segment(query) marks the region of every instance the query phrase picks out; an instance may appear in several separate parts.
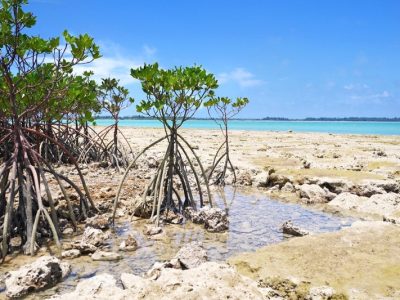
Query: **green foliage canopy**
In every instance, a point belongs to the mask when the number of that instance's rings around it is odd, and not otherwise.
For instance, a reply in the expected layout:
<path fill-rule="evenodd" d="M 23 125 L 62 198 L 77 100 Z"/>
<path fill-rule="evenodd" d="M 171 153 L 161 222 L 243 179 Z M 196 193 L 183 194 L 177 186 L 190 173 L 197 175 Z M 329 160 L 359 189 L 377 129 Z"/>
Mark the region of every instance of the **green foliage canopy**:
<path fill-rule="evenodd" d="M 245 97 L 239 97 L 234 100 L 227 97 L 214 97 L 206 102 L 203 106 L 207 107 L 210 115 L 214 120 L 217 119 L 222 120 L 224 123 L 235 116 L 249 103 L 249 99 Z M 212 108 L 217 115 L 216 117 L 211 113 Z"/>
<path fill-rule="evenodd" d="M 209 73 L 200 66 L 184 67 L 177 67 L 167 70 L 161 69 L 157 63 L 142 66 L 136 69 L 131 69 L 131 76 L 141 82 L 142 88 L 147 97 L 137 105 L 137 111 L 158 119 L 166 126 L 170 128 L 172 126 L 178 128 L 187 120 L 191 118 L 204 102 L 213 97 L 215 93 L 214 90 L 218 87 L 218 83 L 214 75 Z"/>
<path fill-rule="evenodd" d="M 129 93 L 128 89 L 124 88 L 125 87 L 119 85 L 119 80 L 112 78 L 106 78 L 101 80 L 102 82 L 98 90 L 98 95 L 99 101 L 103 109 L 109 112 L 115 120 L 118 120 L 119 115 L 120 111 L 126 108 L 135 101 L 132 97 L 129 97 Z"/>
<path fill-rule="evenodd" d="M 93 120 L 91 110 L 99 109 L 96 99 L 96 86 L 94 81 L 90 79 L 92 72 L 85 72 L 81 75 L 74 74 L 74 66 L 81 64 L 86 64 L 100 57 L 99 47 L 94 43 L 93 38 L 86 34 L 74 36 L 67 31 L 63 31 L 64 46 L 60 42 L 60 37 L 44 39 L 39 36 L 30 35 L 25 32 L 36 24 L 36 18 L 32 13 L 23 11 L 23 5 L 27 4 L 27 0 L 1 0 L 0 6 L 0 118 L 7 120 L 19 121 L 25 118 L 33 118 L 38 121 L 55 119 L 59 120 L 67 114 L 75 114 L 83 121 Z"/>

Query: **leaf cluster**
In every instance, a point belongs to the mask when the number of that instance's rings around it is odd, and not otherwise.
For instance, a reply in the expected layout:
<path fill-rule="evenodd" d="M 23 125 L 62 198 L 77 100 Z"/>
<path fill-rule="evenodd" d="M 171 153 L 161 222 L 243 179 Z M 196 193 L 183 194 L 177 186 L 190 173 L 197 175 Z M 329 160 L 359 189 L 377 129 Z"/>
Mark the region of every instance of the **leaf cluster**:
<path fill-rule="evenodd" d="M 56 37 L 45 39 L 39 36 L 27 34 L 27 28 L 32 28 L 36 23 L 36 18 L 32 13 L 23 11 L 23 5 L 27 4 L 27 0 L 2 0 L 0 6 L 0 118 L 8 120 L 19 120 L 23 118 L 34 118 L 38 120 L 60 119 L 67 114 L 76 114 L 84 121 L 93 119 L 91 111 L 99 109 L 96 99 L 95 83 L 90 79 L 91 73 L 86 71 L 83 75 L 74 75 L 74 66 L 88 63 L 100 57 L 99 47 L 95 44 L 93 38 L 86 34 L 74 36 L 67 31 L 63 31 L 64 46 L 60 42 L 60 37 Z"/>
<path fill-rule="evenodd" d="M 184 67 L 177 67 L 165 70 L 156 63 L 142 66 L 136 69 L 131 69 L 131 76 L 141 82 L 142 89 L 146 95 L 146 99 L 142 100 L 137 106 L 137 111 L 148 115 L 148 116 L 157 118 L 165 124 L 170 120 L 179 127 L 185 121 L 194 115 L 204 102 L 214 96 L 214 90 L 218 87 L 218 83 L 214 75 L 208 72 L 200 66 Z M 179 124 L 176 123 L 179 119 Z"/>
<path fill-rule="evenodd" d="M 124 88 L 125 87 L 119 85 L 119 80 L 112 78 L 106 78 L 102 80 L 101 84 L 98 88 L 98 96 L 99 102 L 103 109 L 110 113 L 115 120 L 118 120 L 120 111 L 130 106 L 134 101 L 133 97 L 129 97 L 129 93 L 128 89 Z"/>

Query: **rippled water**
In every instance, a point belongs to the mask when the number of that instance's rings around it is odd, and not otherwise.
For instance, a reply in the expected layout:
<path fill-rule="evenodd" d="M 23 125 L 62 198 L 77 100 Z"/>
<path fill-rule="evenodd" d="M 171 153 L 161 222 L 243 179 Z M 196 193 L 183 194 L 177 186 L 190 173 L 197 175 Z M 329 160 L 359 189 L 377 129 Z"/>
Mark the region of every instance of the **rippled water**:
<path fill-rule="evenodd" d="M 84 256 L 70 261 L 72 265 L 73 272 L 66 281 L 49 290 L 30 296 L 30 299 L 39 299 L 57 293 L 73 290 L 79 279 L 93 276 L 97 273 L 111 273 L 117 277 L 124 272 L 142 273 L 148 270 L 154 262 L 170 259 L 174 256 L 181 246 L 190 241 L 201 241 L 208 253 L 209 259 L 214 261 L 223 260 L 234 254 L 241 252 L 253 251 L 263 246 L 282 241 L 286 238 L 280 230 L 282 223 L 288 220 L 292 220 L 294 224 L 313 232 L 325 232 L 338 230 L 343 227 L 350 226 L 353 220 L 349 218 L 343 218 L 317 211 L 311 210 L 299 205 L 287 204 L 269 199 L 264 195 L 256 194 L 227 188 L 224 195 L 216 192 L 215 199 L 218 206 L 227 210 L 229 215 L 230 227 L 227 233 L 209 233 L 200 226 L 189 223 L 182 225 L 169 225 L 164 227 L 165 233 L 155 240 L 143 235 L 142 231 L 146 223 L 145 219 L 117 225 L 108 247 L 116 251 L 121 240 L 129 234 L 134 236 L 140 247 L 136 251 L 123 253 L 124 258 L 116 262 L 93 262 L 90 257 Z"/>

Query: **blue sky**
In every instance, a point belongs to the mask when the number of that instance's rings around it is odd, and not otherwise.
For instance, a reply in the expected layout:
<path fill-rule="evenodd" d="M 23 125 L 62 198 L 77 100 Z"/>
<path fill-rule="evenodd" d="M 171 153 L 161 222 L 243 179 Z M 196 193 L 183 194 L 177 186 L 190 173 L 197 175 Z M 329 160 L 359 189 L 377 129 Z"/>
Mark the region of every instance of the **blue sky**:
<path fill-rule="evenodd" d="M 118 78 L 131 92 L 132 96 L 139 100 L 142 96 L 139 84 L 129 77 L 129 68 L 157 61 L 165 68 L 181 65 L 200 64 L 217 76 L 220 82 L 219 95 L 232 97 L 247 96 L 251 102 L 240 117 L 257 117 L 272 116 L 293 117 L 400 116 L 400 0 L 351 0 L 266 1 L 260 0 L 207 0 L 203 1 L 173 0 L 142 1 L 58 0 L 31 0 L 28 9 L 38 17 L 38 23 L 34 31 L 43 36 L 60 35 L 64 28 L 75 34 L 90 33 L 101 47 L 103 57 L 91 67 L 99 78 L 110 76 Z M 136 114 L 133 106 L 125 114 Z"/>

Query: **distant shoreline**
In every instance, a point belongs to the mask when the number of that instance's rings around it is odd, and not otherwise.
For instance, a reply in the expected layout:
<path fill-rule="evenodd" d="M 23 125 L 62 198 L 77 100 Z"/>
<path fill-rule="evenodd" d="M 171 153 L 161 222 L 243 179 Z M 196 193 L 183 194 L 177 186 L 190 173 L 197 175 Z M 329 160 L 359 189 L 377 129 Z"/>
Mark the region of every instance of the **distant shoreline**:
<path fill-rule="evenodd" d="M 299 121 L 303 122 L 307 121 L 312 122 L 369 122 L 400 122 L 400 117 L 389 118 L 379 117 L 356 117 L 334 118 L 326 118 L 328 117 L 314 118 L 309 117 L 307 118 L 294 118 L 272 117 L 267 117 L 263 118 L 237 118 L 231 119 L 237 121 L 285 121 L 289 122 L 292 121 L 297 122 Z M 154 118 L 147 117 L 141 116 L 122 116 L 119 120 L 157 120 Z M 112 119 L 109 116 L 96 116 L 95 119 L 104 120 Z M 213 120 L 210 118 L 192 118 L 191 120 Z"/>

